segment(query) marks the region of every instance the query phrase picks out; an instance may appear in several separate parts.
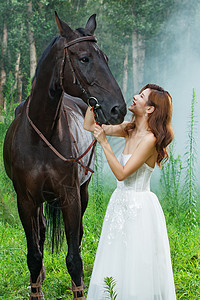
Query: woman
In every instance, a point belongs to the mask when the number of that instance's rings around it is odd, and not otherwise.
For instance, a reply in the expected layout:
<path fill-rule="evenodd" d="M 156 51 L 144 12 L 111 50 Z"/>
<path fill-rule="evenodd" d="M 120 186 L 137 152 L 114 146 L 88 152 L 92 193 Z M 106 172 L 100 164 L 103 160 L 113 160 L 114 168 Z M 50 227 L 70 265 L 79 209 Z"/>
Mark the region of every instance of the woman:
<path fill-rule="evenodd" d="M 113 277 L 116 283 L 117 300 L 172 300 L 176 299 L 171 261 L 169 244 L 164 215 L 156 195 L 150 191 L 150 178 L 156 162 L 159 166 L 168 156 L 166 146 L 173 140 L 173 132 L 171 127 L 172 109 L 172 97 L 158 85 L 148 84 L 141 90 L 139 95 L 133 96 L 133 102 L 128 109 L 134 114 L 131 122 L 125 122 L 120 125 L 105 125 L 99 126 L 95 123 L 93 113 L 89 107 L 86 113 L 84 124 L 86 130 L 93 131 L 96 138 L 102 147 L 110 167 L 117 179 L 117 187 L 111 197 L 104 221 L 89 288 L 87 300 L 101 300 L 106 299 L 104 277 Z M 120 136 L 126 139 L 125 148 L 118 161 L 107 140 L 105 135 Z"/>

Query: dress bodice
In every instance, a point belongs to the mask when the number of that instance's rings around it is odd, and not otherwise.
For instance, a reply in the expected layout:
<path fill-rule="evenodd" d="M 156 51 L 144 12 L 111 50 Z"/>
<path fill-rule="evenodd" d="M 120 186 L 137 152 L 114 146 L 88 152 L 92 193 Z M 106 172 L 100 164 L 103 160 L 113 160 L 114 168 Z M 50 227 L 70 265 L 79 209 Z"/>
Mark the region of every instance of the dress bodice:
<path fill-rule="evenodd" d="M 117 188 L 122 189 L 132 189 L 135 191 L 150 191 L 150 182 L 151 176 L 153 169 L 145 163 L 140 167 L 140 168 L 126 179 L 122 181 L 117 181 Z M 131 154 L 126 154 L 126 155 L 122 153 L 120 156 L 119 160 L 122 165 L 124 166 L 131 156 Z"/>

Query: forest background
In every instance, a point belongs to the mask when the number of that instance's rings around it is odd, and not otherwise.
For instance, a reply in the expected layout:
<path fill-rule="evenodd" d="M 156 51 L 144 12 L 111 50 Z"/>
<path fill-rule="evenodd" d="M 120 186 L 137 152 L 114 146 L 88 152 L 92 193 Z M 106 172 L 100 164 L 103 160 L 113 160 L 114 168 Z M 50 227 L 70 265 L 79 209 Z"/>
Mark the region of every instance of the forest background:
<path fill-rule="evenodd" d="M 97 13 L 97 29 L 95 33 L 99 45 L 109 58 L 109 65 L 122 90 L 128 104 L 130 103 L 132 95 L 138 92 L 143 85 L 150 82 L 159 84 L 172 93 L 174 109 L 173 121 L 177 144 L 178 153 L 185 151 L 181 144 L 186 140 L 188 109 L 189 102 L 192 96 L 192 88 L 196 88 L 196 95 L 200 94 L 199 82 L 200 74 L 200 41 L 199 36 L 200 32 L 200 0 L 109 0 L 58 0 L 1 0 L 0 7 L 0 33 L 1 37 L 0 44 L 0 107 L 5 107 L 5 101 L 4 96 L 9 77 L 13 79 L 12 91 L 14 102 L 20 102 L 26 98 L 30 79 L 34 75 L 36 64 L 49 41 L 58 34 L 54 16 L 54 11 L 73 28 L 84 26 L 89 16 L 93 13 Z M 200 149 L 199 142 L 196 146 Z"/>
<path fill-rule="evenodd" d="M 60 18 L 73 28 L 84 27 L 89 16 L 97 13 L 97 28 L 95 33 L 100 47 L 109 58 L 109 65 L 123 92 L 128 106 L 131 102 L 132 95 L 138 93 L 141 87 L 150 82 L 161 85 L 172 94 L 174 111 L 173 116 L 173 126 L 175 133 L 175 141 L 170 153 L 169 161 L 159 173 L 159 178 L 155 179 L 155 189 L 164 210 L 168 226 L 177 295 L 177 299 L 200 299 L 200 253 L 199 246 L 200 242 L 199 219 L 199 178 L 196 172 L 199 168 L 199 155 L 200 147 L 199 130 L 200 106 L 200 0 L 73 0 L 1 0 L 0 5 L 0 141 L 0 235 L 1 243 L 0 254 L 1 258 L 0 267 L 0 293 L 1 299 L 25 299 L 28 274 L 25 257 L 26 253 L 24 234 L 17 215 L 16 202 L 16 197 L 11 184 L 5 174 L 2 159 L 2 148 L 5 132 L 13 117 L 13 111 L 17 104 L 26 99 L 30 91 L 31 81 L 38 61 L 42 53 L 52 38 L 59 35 L 54 16 L 55 9 Z M 108 200 L 114 185 L 107 187 L 105 183 L 104 160 L 99 150 L 96 172 L 90 184 L 90 203 L 85 216 L 85 235 L 83 241 L 83 260 L 85 264 L 86 284 L 88 285 L 103 218 Z M 64 279 L 66 268 L 64 262 L 65 248 L 60 253 L 60 257 L 53 260 L 47 246 L 47 270 L 50 274 L 46 281 L 46 299 L 71 299 L 70 290 L 66 291 Z M 111 139 L 114 150 L 119 154 L 124 144 Z"/>

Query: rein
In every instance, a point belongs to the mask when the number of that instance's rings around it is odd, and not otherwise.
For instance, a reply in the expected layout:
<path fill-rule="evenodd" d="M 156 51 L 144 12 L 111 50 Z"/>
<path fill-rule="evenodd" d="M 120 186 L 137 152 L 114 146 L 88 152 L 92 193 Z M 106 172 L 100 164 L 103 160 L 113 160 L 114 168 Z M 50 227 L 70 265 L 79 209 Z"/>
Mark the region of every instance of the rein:
<path fill-rule="evenodd" d="M 56 150 L 54 146 L 50 143 L 36 126 L 32 121 L 29 116 L 29 108 L 31 97 L 29 96 L 27 105 L 26 110 L 26 114 L 29 122 L 32 127 L 35 131 L 49 148 L 62 160 L 66 162 L 75 162 L 81 165 L 85 170 L 85 172 L 88 171 L 86 172 L 91 171 L 89 172 L 94 173 L 94 171 L 88 167 L 86 167 L 78 160 L 81 160 L 96 143 L 96 139 L 94 139 L 87 149 L 78 157 L 76 158 L 66 158 Z"/>
<path fill-rule="evenodd" d="M 85 171 L 85 175 L 89 170 L 92 174 L 93 173 L 95 172 L 87 166 L 84 166 L 81 160 L 88 152 L 92 147 L 93 147 L 91 155 L 89 161 L 88 165 L 90 164 L 94 149 L 95 146 L 97 142 L 96 138 L 95 140 L 94 138 L 92 142 L 89 146 L 83 153 L 76 158 L 66 158 L 56 150 L 54 146 L 50 143 L 32 121 L 29 116 L 29 111 L 30 101 L 32 96 L 32 92 L 34 88 L 35 83 L 35 79 L 32 88 L 31 93 L 27 100 L 28 100 L 26 111 L 27 118 L 30 124 L 35 131 L 40 137 L 43 141 L 54 153 L 57 156 L 62 160 L 66 162 L 75 162 L 79 164 Z M 64 49 L 64 56 L 61 64 L 60 79 L 60 84 L 62 88 L 63 92 L 64 92 L 63 84 L 64 76 L 64 69 L 66 60 L 66 58 L 68 62 L 73 76 L 73 84 L 77 83 L 83 94 L 84 93 L 87 97 L 89 103 L 90 98 L 95 99 L 97 103 L 98 103 L 97 99 L 93 97 L 89 97 L 88 93 L 86 91 L 81 84 L 76 75 L 69 56 L 68 48 L 73 45 L 80 42 L 87 41 L 97 42 L 96 38 L 92 36 L 83 36 L 85 37 L 80 37 L 69 42 L 65 44 Z M 75 140 L 71 132 L 70 133 L 73 139 L 73 143 L 75 143 Z M 64 113 L 67 121 L 66 112 L 64 108 Z"/>

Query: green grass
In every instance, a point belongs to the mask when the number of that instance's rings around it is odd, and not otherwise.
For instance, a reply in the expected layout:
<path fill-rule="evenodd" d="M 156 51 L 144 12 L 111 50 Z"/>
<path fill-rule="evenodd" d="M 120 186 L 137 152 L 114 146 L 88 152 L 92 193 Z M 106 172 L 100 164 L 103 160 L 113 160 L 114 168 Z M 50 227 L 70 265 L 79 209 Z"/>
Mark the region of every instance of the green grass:
<path fill-rule="evenodd" d="M 28 299 L 29 288 L 28 290 L 30 276 L 26 261 L 26 241 L 23 229 L 21 225 L 17 211 L 16 200 L 16 196 L 13 190 L 11 182 L 7 179 L 1 161 L 0 170 L 1 181 L 0 184 L 0 206 L 0 299 Z M 177 299 L 192 300 L 200 300 L 200 229 L 199 224 L 195 227 L 191 229 L 184 220 L 185 216 L 183 211 L 179 209 L 179 215 L 175 214 L 173 210 L 167 208 L 166 197 L 161 197 L 162 191 L 159 198 L 164 208 L 169 236 Z M 96 179 L 95 175 L 91 182 L 89 190 L 90 198 L 88 207 L 84 216 L 84 234 L 82 242 L 82 256 L 84 265 L 85 283 L 88 288 L 96 251 L 106 208 L 114 186 L 107 186 L 103 185 L 100 173 Z M 66 241 L 59 253 L 52 255 L 50 246 L 46 242 L 45 247 L 44 261 L 47 275 L 43 285 L 43 290 L 46 300 L 59 299 L 72 299 L 71 286 L 71 280 L 66 268 L 65 259 L 67 251 Z M 200 221 L 200 209 L 197 205 L 196 219 Z M 87 287 L 84 293 L 87 294 Z M 182 193 L 178 193 L 179 198 Z"/>
<path fill-rule="evenodd" d="M 199 249 L 200 241 L 200 230 L 198 226 L 194 231 L 190 231 L 186 228 L 179 229 L 173 225 L 168 225 L 168 232 L 170 241 L 172 262 L 173 266 L 175 286 L 176 286 L 177 299 L 200 299 L 200 247 Z"/>
<path fill-rule="evenodd" d="M 1 222 L 0 225 L 0 278 L 0 299 L 28 299 L 29 273 L 26 262 L 26 242 L 24 232 L 21 225 L 15 226 Z M 173 224 L 168 224 L 168 231 L 170 242 L 171 252 L 177 296 L 177 299 L 200 299 L 200 230 L 197 226 L 194 231 L 190 231 L 185 227 L 178 227 Z M 47 274 L 43 287 L 46 300 L 57 299 L 72 299 L 70 277 L 67 271 L 65 263 L 65 257 L 68 249 L 65 242 L 59 253 L 51 255 L 51 248 L 46 245 L 44 262 Z M 91 201 L 84 218 L 84 235 L 82 245 L 82 256 L 84 264 L 85 282 L 86 286 L 88 287 L 97 246 L 102 224 L 104 212 L 100 218 L 95 218 L 93 214 L 94 210 L 94 202 Z M 104 200 L 105 204 L 111 194 L 107 194 L 107 199 Z"/>
<path fill-rule="evenodd" d="M 30 276 L 26 262 L 26 241 L 24 231 L 19 221 L 19 217 L 16 217 L 15 222 L 18 226 L 11 225 L 2 221 L 0 223 L 0 299 L 28 299 L 28 288 Z M 44 261 L 47 275 L 43 287 L 43 291 L 46 299 L 72 299 L 71 286 L 71 280 L 66 268 L 65 259 L 67 251 L 67 245 L 65 241 L 62 248 L 59 252 L 52 255 L 50 246 L 46 244 L 44 256 Z M 95 201 L 90 201 L 88 208 L 84 217 L 84 235 L 82 243 L 82 256 L 84 264 L 85 283 L 88 287 L 95 255 L 101 230 L 101 228 L 107 203 L 111 192 L 107 192 L 105 199 L 102 199 L 102 213 L 97 217 L 95 210 L 96 205 Z M 15 204 L 13 209 L 16 210 Z"/>

